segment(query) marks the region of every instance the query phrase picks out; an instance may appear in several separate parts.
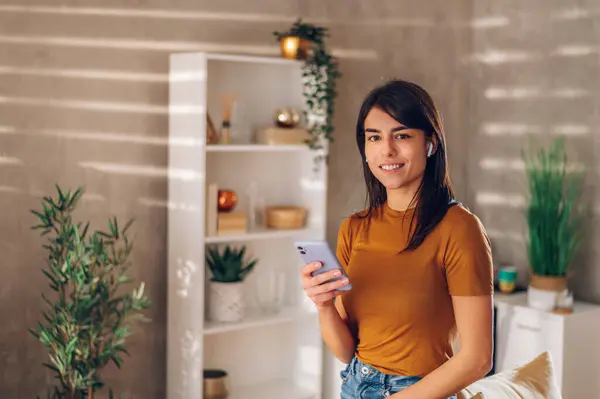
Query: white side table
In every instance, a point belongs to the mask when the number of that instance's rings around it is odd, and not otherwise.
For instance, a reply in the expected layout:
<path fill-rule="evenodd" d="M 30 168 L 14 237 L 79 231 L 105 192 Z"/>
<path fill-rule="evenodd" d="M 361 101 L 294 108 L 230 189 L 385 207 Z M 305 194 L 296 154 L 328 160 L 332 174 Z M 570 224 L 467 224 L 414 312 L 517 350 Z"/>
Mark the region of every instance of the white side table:
<path fill-rule="evenodd" d="M 575 301 L 573 314 L 564 315 L 541 311 L 528 307 L 526 293 L 520 293 L 511 295 L 495 294 L 496 313 L 495 372 L 511 369 L 527 363 L 544 351 L 548 351 L 552 358 L 558 383 L 563 395 L 566 399 L 581 397 L 600 397 L 600 305 L 579 302 Z"/>

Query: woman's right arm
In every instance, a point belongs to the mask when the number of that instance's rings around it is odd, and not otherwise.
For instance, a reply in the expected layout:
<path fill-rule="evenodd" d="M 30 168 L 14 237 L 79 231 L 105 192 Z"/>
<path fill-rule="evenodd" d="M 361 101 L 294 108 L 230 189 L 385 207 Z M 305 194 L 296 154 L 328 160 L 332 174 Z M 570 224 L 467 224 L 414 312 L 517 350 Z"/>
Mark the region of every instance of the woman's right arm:
<path fill-rule="evenodd" d="M 339 276 L 339 271 L 335 270 L 314 276 L 310 275 L 322 265 L 318 262 L 305 265 L 302 269 L 302 282 L 307 295 L 314 303 L 318 310 L 321 333 L 324 341 L 329 349 L 337 359 L 346 364 L 350 363 L 354 355 L 356 346 L 356 340 L 348 324 L 348 318 L 339 297 L 337 300 L 333 300 L 343 292 L 337 290 L 348 283 L 347 278 L 338 281 L 325 283 L 327 281 Z"/>

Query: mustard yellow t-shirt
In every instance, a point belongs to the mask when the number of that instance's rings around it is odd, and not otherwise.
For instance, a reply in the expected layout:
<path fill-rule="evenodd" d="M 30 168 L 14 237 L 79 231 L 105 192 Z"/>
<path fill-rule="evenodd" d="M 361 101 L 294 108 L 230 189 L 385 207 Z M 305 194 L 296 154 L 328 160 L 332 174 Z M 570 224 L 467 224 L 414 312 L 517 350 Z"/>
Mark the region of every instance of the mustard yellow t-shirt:
<path fill-rule="evenodd" d="M 398 211 L 391 209 L 386 203 L 372 212 L 370 218 L 362 218 L 352 215 L 344 220 L 339 231 L 337 255 L 354 288 L 340 297 L 350 323 L 357 331 L 358 342 L 356 356 L 362 361 L 387 374 L 417 376 L 424 376 L 438 367 L 451 357 L 456 328 L 451 296 L 493 295 L 491 244 L 478 218 L 461 205 L 452 206 L 443 219 L 416 250 L 398 253 L 407 246 L 411 215 L 415 210 Z"/>

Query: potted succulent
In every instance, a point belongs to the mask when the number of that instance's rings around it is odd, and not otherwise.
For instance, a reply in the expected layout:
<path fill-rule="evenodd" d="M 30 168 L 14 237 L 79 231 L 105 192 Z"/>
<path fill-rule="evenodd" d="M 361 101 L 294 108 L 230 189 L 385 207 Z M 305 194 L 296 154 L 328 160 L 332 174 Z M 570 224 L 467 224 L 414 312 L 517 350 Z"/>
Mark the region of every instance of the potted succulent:
<path fill-rule="evenodd" d="M 208 315 L 210 320 L 224 322 L 233 322 L 242 320 L 244 316 L 245 304 L 243 296 L 243 281 L 257 264 L 257 260 L 253 259 L 249 260 L 245 259 L 246 247 L 243 246 L 237 249 L 226 245 L 221 253 L 217 247 L 208 247 L 207 252 L 206 259 L 208 267 L 211 271 L 212 277 L 209 282 L 209 296 L 208 300 L 209 304 Z"/>
<path fill-rule="evenodd" d="M 526 174 L 529 186 L 529 198 L 526 210 L 528 233 L 527 248 L 528 260 L 532 273 L 528 291 L 529 302 L 531 306 L 545 310 L 553 310 L 558 297 L 567 290 L 568 273 L 580 244 L 583 215 L 579 203 L 583 171 L 568 171 L 567 158 L 564 138 L 559 138 L 552 142 L 548 149 L 539 148 L 527 155 L 523 153 Z"/>
<path fill-rule="evenodd" d="M 57 186 L 57 198 L 43 197 L 41 210 L 32 210 L 40 222 L 32 228 L 40 231 L 47 241 L 44 247 L 47 252 L 47 267 L 42 270 L 49 281 L 51 295 L 41 294 L 48 308 L 43 312 L 43 319 L 30 331 L 48 351 L 49 361 L 42 364 L 55 374 L 57 384 L 46 396 L 50 399 L 92 399 L 104 386 L 101 371 L 111 362 L 120 368 L 123 362 L 122 355 L 128 353 L 125 346 L 127 339 L 132 333 L 132 321 L 146 320 L 141 311 L 151 306 L 142 283 L 136 288 L 122 292 L 126 285 L 134 281 L 127 275 L 132 247 L 128 234 L 131 220 L 120 230 L 117 218 L 108 219 L 108 232 L 89 230 L 89 223 L 84 224 L 74 221 L 72 216 L 83 193 L 82 189 L 65 192 Z M 114 393 L 110 389 L 108 397 L 112 398 Z"/>
<path fill-rule="evenodd" d="M 328 29 L 304 22 L 300 18 L 286 31 L 282 32 L 274 31 L 273 34 L 280 44 L 283 57 L 304 60 L 303 71 L 304 82 L 303 91 L 307 109 L 303 112 L 308 124 L 310 136 L 306 144 L 313 150 L 323 150 L 325 142 L 333 142 L 333 118 L 335 111 L 335 102 L 337 94 L 337 80 L 342 76 L 339 70 L 338 63 L 326 46 L 326 39 L 328 35 Z M 314 161 L 322 160 L 324 156 L 319 154 Z"/>

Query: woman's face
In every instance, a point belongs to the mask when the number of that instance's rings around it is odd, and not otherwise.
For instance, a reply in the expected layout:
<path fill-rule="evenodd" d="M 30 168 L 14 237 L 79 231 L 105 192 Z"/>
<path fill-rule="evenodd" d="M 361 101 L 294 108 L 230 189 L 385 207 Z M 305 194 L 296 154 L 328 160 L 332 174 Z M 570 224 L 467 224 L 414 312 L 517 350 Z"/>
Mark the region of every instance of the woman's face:
<path fill-rule="evenodd" d="M 388 189 L 397 189 L 401 188 L 416 189 L 419 185 L 425 170 L 429 141 L 422 130 L 416 129 L 410 129 L 400 123 L 383 111 L 377 108 L 372 108 L 364 121 L 365 135 L 365 154 L 369 168 L 376 178 Z M 435 152 L 435 142 L 433 149 L 432 153 Z"/>

